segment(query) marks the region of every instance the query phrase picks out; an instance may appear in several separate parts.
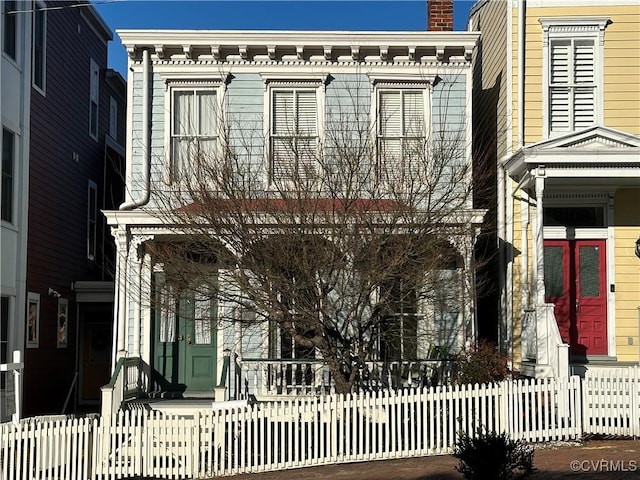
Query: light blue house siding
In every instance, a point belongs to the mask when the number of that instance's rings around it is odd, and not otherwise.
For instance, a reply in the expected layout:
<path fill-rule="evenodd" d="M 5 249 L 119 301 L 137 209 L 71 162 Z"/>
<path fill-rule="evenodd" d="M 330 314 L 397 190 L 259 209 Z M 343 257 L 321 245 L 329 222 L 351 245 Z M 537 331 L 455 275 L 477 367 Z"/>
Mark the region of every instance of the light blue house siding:
<path fill-rule="evenodd" d="M 230 145 L 237 156 L 251 162 L 253 167 L 259 167 L 265 160 L 265 146 L 269 144 L 264 122 L 265 85 L 260 73 L 238 73 L 231 75 L 223 102 L 224 108 L 224 122 L 228 128 Z M 336 143 L 342 142 L 342 147 L 350 140 L 357 144 L 369 135 L 375 136 L 375 128 L 371 123 L 371 110 L 372 91 L 369 77 L 363 73 L 339 73 L 331 76 L 326 86 L 325 101 L 324 145 L 326 154 L 332 156 Z M 466 74 L 442 75 L 433 89 L 432 102 L 432 133 L 434 142 L 444 141 L 449 148 L 453 142 L 457 145 L 454 156 L 463 161 L 467 158 L 469 145 L 465 133 L 469 115 L 470 99 L 466 91 Z M 159 74 L 151 74 L 152 94 L 150 116 L 150 160 L 152 184 L 157 187 L 165 180 L 169 162 L 168 141 L 165 141 L 165 130 L 169 125 L 170 106 L 164 103 L 168 97 L 166 80 Z M 131 156 L 129 192 L 133 199 L 140 197 L 143 192 L 142 172 L 147 153 L 142 136 L 142 73 L 134 73 L 130 80 L 133 86 L 133 99 L 131 110 L 133 130 L 130 134 Z M 338 141 L 332 138 L 339 136 Z"/>
<path fill-rule="evenodd" d="M 265 136 L 263 119 L 264 115 L 264 99 L 265 85 L 261 76 L 257 72 L 231 75 L 231 80 L 227 87 L 226 93 L 224 118 L 229 130 L 229 142 L 233 152 L 245 161 L 251 161 L 251 168 L 260 168 L 264 159 L 264 150 L 267 140 Z"/>
<path fill-rule="evenodd" d="M 134 199 L 141 197 L 144 191 L 143 172 L 144 163 L 149 155 L 151 166 L 151 179 L 157 179 L 162 178 L 165 161 L 168 157 L 165 144 L 165 134 L 164 130 L 165 120 L 168 110 L 165 105 L 165 81 L 160 75 L 156 74 L 151 75 L 150 84 L 152 89 L 150 115 L 150 135 L 149 152 L 143 138 L 143 94 L 142 83 L 143 77 L 142 73 L 132 73 L 129 80 L 133 85 L 133 97 L 131 105 L 132 125 L 128 140 L 131 153 L 131 164 L 127 173 L 129 179 L 127 184 L 129 188 L 127 194 Z"/>

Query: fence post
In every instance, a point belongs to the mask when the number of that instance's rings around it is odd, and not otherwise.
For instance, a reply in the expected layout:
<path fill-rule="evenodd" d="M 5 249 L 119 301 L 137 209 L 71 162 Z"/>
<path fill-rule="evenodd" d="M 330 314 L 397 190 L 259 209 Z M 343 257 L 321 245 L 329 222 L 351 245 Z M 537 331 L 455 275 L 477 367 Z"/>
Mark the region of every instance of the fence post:
<path fill-rule="evenodd" d="M 639 419 L 640 410 L 638 400 L 638 396 L 640 393 L 638 387 L 638 382 L 640 381 L 639 374 L 640 369 L 637 365 L 629 369 L 631 374 L 629 380 L 630 384 L 631 406 L 631 410 L 630 414 L 633 422 L 631 426 L 633 438 L 637 438 L 640 434 L 640 417 Z"/>

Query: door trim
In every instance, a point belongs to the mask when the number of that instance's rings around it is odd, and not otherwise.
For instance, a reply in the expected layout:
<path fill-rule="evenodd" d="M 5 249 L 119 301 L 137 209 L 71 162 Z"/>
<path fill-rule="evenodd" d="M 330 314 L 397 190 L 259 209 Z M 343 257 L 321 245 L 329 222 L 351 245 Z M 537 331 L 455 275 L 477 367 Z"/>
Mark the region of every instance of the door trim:
<path fill-rule="evenodd" d="M 543 235 L 545 240 L 605 240 L 605 269 L 606 273 L 607 327 L 607 349 L 609 357 L 616 358 L 617 354 L 616 349 L 616 327 L 615 308 L 616 302 L 615 291 L 611 291 L 611 286 L 615 284 L 615 246 L 614 227 L 610 225 L 606 227 L 596 228 L 590 228 L 544 227 Z M 608 220 L 612 218 L 612 215 L 607 215 Z"/>

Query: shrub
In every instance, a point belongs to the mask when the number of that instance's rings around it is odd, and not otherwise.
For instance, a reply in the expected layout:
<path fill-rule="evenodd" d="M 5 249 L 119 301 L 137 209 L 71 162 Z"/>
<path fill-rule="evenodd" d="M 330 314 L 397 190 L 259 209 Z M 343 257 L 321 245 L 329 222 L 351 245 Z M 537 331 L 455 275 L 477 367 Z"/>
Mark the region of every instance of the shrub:
<path fill-rule="evenodd" d="M 478 345 L 462 351 L 457 360 L 454 370 L 453 379 L 454 383 L 463 384 L 488 383 L 500 381 L 507 377 L 510 373 L 507 365 L 508 359 L 507 355 L 498 351 L 494 344 L 484 341 L 480 341 Z"/>
<path fill-rule="evenodd" d="M 533 448 L 520 441 L 511 440 L 506 433 L 486 432 L 481 431 L 473 438 L 463 432 L 459 433 L 454 452 L 454 456 L 460 460 L 459 465 L 455 467 L 467 480 L 506 480 L 523 479 L 529 476 L 533 471 L 533 459 L 534 453 Z"/>

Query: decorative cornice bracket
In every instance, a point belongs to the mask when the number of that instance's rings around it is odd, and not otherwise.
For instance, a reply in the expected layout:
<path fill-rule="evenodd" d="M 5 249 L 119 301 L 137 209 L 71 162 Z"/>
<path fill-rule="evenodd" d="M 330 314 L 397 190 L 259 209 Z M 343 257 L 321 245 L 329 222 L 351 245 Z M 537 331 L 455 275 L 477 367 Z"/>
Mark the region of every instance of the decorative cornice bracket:
<path fill-rule="evenodd" d="M 158 58 L 163 59 L 165 56 L 164 45 L 160 44 L 156 44 L 155 46 L 154 44 L 155 53 Z"/>
<path fill-rule="evenodd" d="M 270 60 L 275 60 L 276 58 L 276 46 L 274 45 L 268 45 L 267 48 L 268 56 Z"/>
<path fill-rule="evenodd" d="M 210 45 L 212 57 L 216 60 L 216 61 L 220 59 L 220 46 L 218 45 Z"/>

